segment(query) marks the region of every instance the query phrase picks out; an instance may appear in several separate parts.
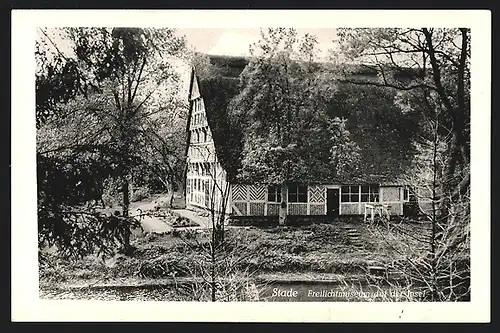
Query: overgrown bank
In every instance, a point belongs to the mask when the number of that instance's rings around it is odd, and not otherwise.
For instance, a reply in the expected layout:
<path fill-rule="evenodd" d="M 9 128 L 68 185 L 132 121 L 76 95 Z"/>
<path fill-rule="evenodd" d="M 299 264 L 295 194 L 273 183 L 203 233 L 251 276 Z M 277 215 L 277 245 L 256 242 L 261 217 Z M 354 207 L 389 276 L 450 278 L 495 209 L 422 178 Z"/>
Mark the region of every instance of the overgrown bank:
<path fill-rule="evenodd" d="M 392 267 L 398 263 L 407 260 L 410 250 L 418 247 L 418 241 L 408 236 L 427 233 L 426 224 L 402 224 L 394 227 L 389 231 L 384 226 L 355 223 L 340 223 L 338 224 L 315 224 L 301 227 L 233 228 L 226 230 L 226 237 L 230 241 L 227 250 L 228 255 L 219 259 L 231 262 L 236 272 L 249 272 L 252 278 L 265 277 L 269 280 L 294 281 L 336 280 L 341 281 L 351 278 L 356 281 L 365 276 L 371 266 Z M 40 265 L 40 283 L 43 296 L 50 297 L 50 293 L 55 287 L 105 285 L 113 286 L 142 284 L 146 283 L 161 285 L 163 280 L 177 281 L 196 277 L 195 270 L 207 260 L 202 250 L 209 240 L 208 233 L 191 229 L 183 232 L 176 230 L 162 234 L 135 232 L 131 239 L 136 251 L 129 256 L 119 254 L 105 261 L 92 257 L 87 257 L 78 261 L 65 260 L 53 254 L 49 254 L 46 261 Z M 189 296 L 176 292 L 176 288 L 165 288 L 169 290 L 162 296 L 173 300 Z M 409 249 L 407 253 L 400 252 L 403 246 Z M 136 291 L 125 297 L 132 297 Z M 353 238 L 353 229 L 357 236 Z"/>

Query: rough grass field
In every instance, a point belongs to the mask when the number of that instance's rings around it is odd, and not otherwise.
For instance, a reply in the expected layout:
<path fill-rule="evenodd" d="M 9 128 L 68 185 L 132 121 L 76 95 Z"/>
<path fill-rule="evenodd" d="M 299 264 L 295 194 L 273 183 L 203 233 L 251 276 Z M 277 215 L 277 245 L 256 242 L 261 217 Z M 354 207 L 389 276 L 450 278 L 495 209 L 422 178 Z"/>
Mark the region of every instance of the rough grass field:
<path fill-rule="evenodd" d="M 360 277 L 365 276 L 370 266 L 390 267 L 395 261 L 404 260 L 411 251 L 415 256 L 415 250 L 421 245 L 417 239 L 426 232 L 426 226 L 422 224 L 402 223 L 396 228 L 387 231 L 386 226 L 357 222 L 337 222 L 329 224 L 314 224 L 297 227 L 290 226 L 261 228 L 255 227 L 234 227 L 226 230 L 226 237 L 238 246 L 237 270 L 252 272 L 252 277 L 269 281 L 284 281 L 288 283 L 308 283 L 306 281 L 336 281 L 355 280 Z M 188 231 L 174 230 L 162 234 L 142 232 L 138 230 L 133 233 L 131 242 L 136 250 L 129 256 L 118 254 L 111 258 L 104 259 L 91 256 L 75 261 L 65 260 L 49 249 L 43 250 L 47 258 L 39 265 L 40 297 L 55 298 L 128 299 L 171 300 L 189 300 L 189 295 L 178 292 L 181 288 L 175 283 L 196 279 L 190 268 L 194 262 L 200 262 L 204 260 L 202 249 L 209 235 L 193 230 Z M 122 287 L 138 286 L 124 293 Z M 95 290 L 99 286 L 110 287 L 107 289 Z"/>

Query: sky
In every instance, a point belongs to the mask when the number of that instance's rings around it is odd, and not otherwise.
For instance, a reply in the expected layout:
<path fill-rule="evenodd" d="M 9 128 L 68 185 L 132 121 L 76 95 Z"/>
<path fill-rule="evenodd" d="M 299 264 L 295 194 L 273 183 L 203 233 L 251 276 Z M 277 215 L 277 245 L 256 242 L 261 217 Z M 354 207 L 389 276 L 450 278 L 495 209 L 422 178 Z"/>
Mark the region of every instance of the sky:
<path fill-rule="evenodd" d="M 175 33 L 179 36 L 185 36 L 189 47 L 198 52 L 214 55 L 245 56 L 249 56 L 249 46 L 260 39 L 260 28 L 177 28 Z M 328 56 L 328 50 L 334 47 L 333 39 L 337 37 L 335 28 L 296 28 L 297 32 L 300 37 L 307 33 L 315 35 L 318 41 L 318 46 L 319 52 L 318 54 L 319 60 Z M 63 39 L 51 29 L 43 29 L 57 45 L 59 50 L 66 54 L 71 54 L 71 48 L 67 40 Z M 189 69 L 183 65 L 180 67 L 181 79 L 181 91 L 187 90 L 189 86 Z M 42 35 L 41 29 L 37 29 L 38 38 L 50 44 Z"/>
<path fill-rule="evenodd" d="M 216 55 L 223 55 L 244 56 L 249 55 L 249 45 L 254 43 L 260 39 L 260 29 L 256 28 L 235 28 L 231 29 L 225 28 L 212 29 L 202 28 L 180 28 L 176 30 L 178 35 L 185 35 L 188 43 L 198 52 Z M 319 57 L 325 57 L 329 49 L 333 47 L 332 41 L 335 37 L 335 29 L 328 29 L 324 28 L 314 29 L 310 29 L 298 28 L 297 31 L 300 36 L 306 33 L 314 34 L 317 38 L 320 51 Z"/>
<path fill-rule="evenodd" d="M 249 56 L 249 46 L 260 39 L 260 28 L 178 28 L 175 33 L 179 36 L 185 36 L 189 47 L 198 52 L 214 55 L 245 56 Z M 319 53 L 318 54 L 319 59 L 326 58 L 330 49 L 334 47 L 333 39 L 336 39 L 336 29 L 330 28 L 296 28 L 299 37 L 307 33 L 317 36 Z M 52 29 L 43 29 L 57 46 L 59 50 L 66 54 L 70 54 L 71 50 L 70 45 L 67 40 L 63 39 Z M 50 44 L 42 34 L 41 29 L 37 29 L 37 38 Z"/>
<path fill-rule="evenodd" d="M 187 41 L 188 45 L 198 52 L 213 55 L 249 56 L 249 46 L 260 39 L 260 28 L 177 28 L 177 36 L 185 36 Z M 313 29 L 297 28 L 297 33 L 301 36 L 307 33 L 315 35 L 318 41 L 319 58 L 324 58 L 328 56 L 328 50 L 334 46 L 332 41 L 336 36 L 336 30 L 323 28 Z M 187 70 L 181 75 L 183 83 L 181 90 L 187 92 L 189 85 Z"/>

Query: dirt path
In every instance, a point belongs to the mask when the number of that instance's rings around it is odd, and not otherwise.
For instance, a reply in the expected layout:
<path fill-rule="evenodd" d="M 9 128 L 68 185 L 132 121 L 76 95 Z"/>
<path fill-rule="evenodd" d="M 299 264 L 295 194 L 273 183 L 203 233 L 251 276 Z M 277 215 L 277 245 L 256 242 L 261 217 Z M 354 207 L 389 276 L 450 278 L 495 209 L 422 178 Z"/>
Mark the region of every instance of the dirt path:
<path fill-rule="evenodd" d="M 194 222 L 198 224 L 200 227 L 205 228 L 210 228 L 211 224 L 208 217 L 204 217 L 199 215 L 195 212 L 189 210 L 183 209 L 176 209 L 171 211 Z"/>
<path fill-rule="evenodd" d="M 153 211 L 157 205 L 163 206 L 167 206 L 170 199 L 170 195 L 159 195 L 154 197 L 146 199 L 142 201 L 134 202 L 130 203 L 130 215 L 136 217 L 141 223 L 145 232 L 149 232 L 162 233 L 170 231 L 174 228 L 172 227 L 160 218 L 152 216 L 139 216 L 149 211 Z M 171 211 L 178 215 L 186 218 L 200 225 L 196 227 L 185 227 L 189 229 L 206 228 L 210 228 L 210 222 L 208 218 L 199 215 L 192 211 L 184 209 L 174 209 Z M 118 209 L 118 207 L 109 210 Z"/>
<path fill-rule="evenodd" d="M 144 230 L 144 232 L 153 232 L 160 233 L 167 232 L 173 229 L 173 228 L 159 218 L 147 216 L 142 216 L 139 220 Z"/>
<path fill-rule="evenodd" d="M 140 216 L 138 218 L 142 225 L 145 232 L 153 232 L 160 233 L 167 232 L 174 229 L 161 219 L 157 217 L 151 216 Z M 131 204 L 131 216 L 137 216 L 147 211 L 153 210 L 157 204 L 161 204 L 168 201 L 168 197 L 166 196 L 150 199 L 148 201 L 140 202 L 136 202 Z"/>

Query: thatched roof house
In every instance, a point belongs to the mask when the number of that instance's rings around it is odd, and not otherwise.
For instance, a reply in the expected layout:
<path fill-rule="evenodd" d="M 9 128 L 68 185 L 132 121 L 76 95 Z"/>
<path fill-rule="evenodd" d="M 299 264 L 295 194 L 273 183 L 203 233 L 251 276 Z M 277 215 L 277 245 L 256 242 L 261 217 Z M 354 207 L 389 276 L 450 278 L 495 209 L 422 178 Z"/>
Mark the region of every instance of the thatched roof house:
<path fill-rule="evenodd" d="M 321 179 L 301 185 L 292 185 L 296 195 L 292 198 L 290 215 L 328 214 L 329 209 L 336 210 L 336 214 L 362 214 L 362 203 L 375 201 L 392 203 L 398 207 L 392 210 L 397 214 L 402 214 L 402 203 L 408 199 L 408 194 L 402 183 L 401 178 L 408 166 L 411 156 L 411 131 L 408 127 L 415 121 L 411 116 L 393 116 L 401 113 L 393 102 L 393 94 L 379 88 L 367 86 L 357 86 L 346 83 L 340 83 L 338 91 L 338 99 L 332 101 L 329 113 L 332 117 L 339 116 L 347 118 L 352 138 L 360 147 L 361 160 L 357 176 L 347 180 L 333 179 Z M 192 69 L 189 93 L 190 109 L 187 130 L 188 143 L 186 152 L 188 161 L 187 188 L 187 200 L 188 206 L 208 209 L 212 174 L 221 175 L 220 181 L 231 184 L 231 196 L 228 210 L 235 215 L 276 215 L 276 206 L 281 196 L 277 189 L 270 184 L 252 184 L 247 181 L 244 185 L 238 178 L 242 157 L 243 141 L 245 134 L 244 124 L 231 112 L 229 105 L 232 99 L 240 93 L 240 76 L 251 59 L 243 57 L 208 56 L 209 69 L 196 67 Z M 360 67 L 349 66 L 347 69 L 353 77 L 377 81 L 377 73 Z M 211 146 L 214 151 L 203 157 L 198 152 L 202 146 L 208 152 Z M 403 73 L 394 73 L 395 78 L 406 79 Z M 363 105 L 379 111 L 362 110 Z M 325 70 L 325 66 L 318 64 L 318 71 Z M 215 163 L 216 167 L 208 166 L 204 163 Z M 208 170 L 214 170 L 210 176 Z"/>

